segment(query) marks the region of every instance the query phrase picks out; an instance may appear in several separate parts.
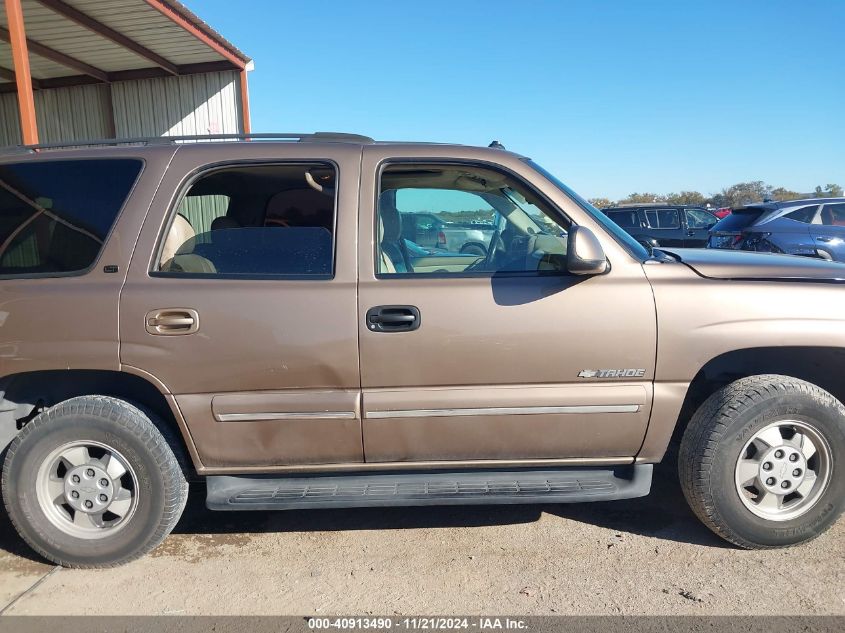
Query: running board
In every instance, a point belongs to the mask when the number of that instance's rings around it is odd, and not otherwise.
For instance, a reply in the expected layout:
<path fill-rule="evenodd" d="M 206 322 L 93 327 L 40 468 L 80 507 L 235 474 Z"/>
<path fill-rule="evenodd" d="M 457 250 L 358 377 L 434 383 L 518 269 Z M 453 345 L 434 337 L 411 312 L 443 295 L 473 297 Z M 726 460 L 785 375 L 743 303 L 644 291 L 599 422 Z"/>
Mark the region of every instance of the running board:
<path fill-rule="evenodd" d="M 207 476 L 207 507 L 212 510 L 280 510 L 284 509 L 487 504 L 558 503 L 614 500 L 646 496 L 650 490 L 653 468 L 650 463 L 609 468 L 583 468 L 552 470 L 497 470 L 466 472 L 419 472 L 354 475 L 327 475 L 307 477 L 267 477 Z"/>

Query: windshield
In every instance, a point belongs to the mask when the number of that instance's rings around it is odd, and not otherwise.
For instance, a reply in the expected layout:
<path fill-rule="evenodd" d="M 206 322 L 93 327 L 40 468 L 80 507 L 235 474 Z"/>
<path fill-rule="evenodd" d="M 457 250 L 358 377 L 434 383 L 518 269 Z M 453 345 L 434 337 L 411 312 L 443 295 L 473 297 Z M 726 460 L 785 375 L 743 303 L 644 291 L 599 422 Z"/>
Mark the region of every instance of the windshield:
<path fill-rule="evenodd" d="M 567 233 L 543 211 L 519 192 L 509 186 L 501 189 L 502 194 L 518 209 L 522 211 L 534 227 L 532 232 L 538 232 L 542 234 L 558 236 L 564 235 Z"/>
<path fill-rule="evenodd" d="M 587 201 L 582 198 L 548 171 L 529 159 L 525 159 L 526 163 L 549 180 L 587 212 L 591 215 L 594 220 L 603 226 L 608 233 L 613 237 L 633 256 L 641 260 L 648 259 L 650 255 L 647 249 L 621 228 Z"/>

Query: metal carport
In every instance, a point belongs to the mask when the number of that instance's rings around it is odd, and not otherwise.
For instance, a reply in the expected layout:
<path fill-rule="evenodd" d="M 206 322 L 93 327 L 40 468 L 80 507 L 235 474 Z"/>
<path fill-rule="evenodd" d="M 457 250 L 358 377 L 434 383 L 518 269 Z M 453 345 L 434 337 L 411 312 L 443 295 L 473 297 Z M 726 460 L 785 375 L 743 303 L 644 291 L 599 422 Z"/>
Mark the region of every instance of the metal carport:
<path fill-rule="evenodd" d="M 0 14 L 0 145 L 48 143 L 102 138 L 250 132 L 247 75 L 253 64 L 249 58 L 176 0 L 4 0 L 6 10 Z"/>

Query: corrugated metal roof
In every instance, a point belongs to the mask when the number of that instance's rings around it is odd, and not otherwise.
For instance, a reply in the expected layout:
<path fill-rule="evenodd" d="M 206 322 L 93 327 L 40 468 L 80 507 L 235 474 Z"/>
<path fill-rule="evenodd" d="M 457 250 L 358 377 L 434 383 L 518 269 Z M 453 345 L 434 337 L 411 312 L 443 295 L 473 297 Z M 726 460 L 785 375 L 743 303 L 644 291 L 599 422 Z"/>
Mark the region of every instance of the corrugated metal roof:
<path fill-rule="evenodd" d="M 223 64 L 229 62 L 233 69 L 250 61 L 247 57 L 179 3 L 172 0 L 159 0 L 155 2 L 144 0 L 62 0 L 63 4 L 131 40 L 176 67 L 217 62 Z M 155 68 L 161 64 L 116 42 L 90 25 L 83 25 L 61 13 L 61 7 L 45 0 L 22 0 L 25 26 L 28 39 L 106 73 Z M 47 79 L 85 74 L 84 70 L 59 60 L 51 60 L 49 54 L 34 52 L 30 45 L 30 62 L 33 79 Z M 0 39 L 0 67 L 12 68 L 10 46 Z M 7 27 L 5 12 L 0 11 L 0 25 Z"/>

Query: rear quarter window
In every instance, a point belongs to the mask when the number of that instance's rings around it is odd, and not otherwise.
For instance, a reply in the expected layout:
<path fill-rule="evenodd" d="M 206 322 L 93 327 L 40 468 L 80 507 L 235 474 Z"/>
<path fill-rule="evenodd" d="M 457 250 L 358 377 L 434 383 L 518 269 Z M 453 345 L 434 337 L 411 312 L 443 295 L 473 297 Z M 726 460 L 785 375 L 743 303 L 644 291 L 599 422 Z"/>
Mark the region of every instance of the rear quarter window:
<path fill-rule="evenodd" d="M 819 205 L 813 205 L 811 206 L 802 207 L 784 215 L 784 217 L 799 222 L 808 224 L 813 223 Z"/>
<path fill-rule="evenodd" d="M 116 220 L 142 168 L 142 161 L 131 159 L 102 159 L 14 163 L 0 165 L 0 277 L 33 277 L 83 273 L 94 265 Z"/>

